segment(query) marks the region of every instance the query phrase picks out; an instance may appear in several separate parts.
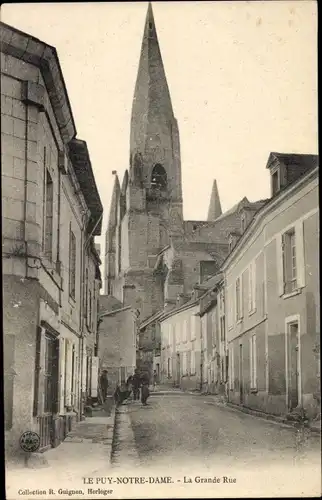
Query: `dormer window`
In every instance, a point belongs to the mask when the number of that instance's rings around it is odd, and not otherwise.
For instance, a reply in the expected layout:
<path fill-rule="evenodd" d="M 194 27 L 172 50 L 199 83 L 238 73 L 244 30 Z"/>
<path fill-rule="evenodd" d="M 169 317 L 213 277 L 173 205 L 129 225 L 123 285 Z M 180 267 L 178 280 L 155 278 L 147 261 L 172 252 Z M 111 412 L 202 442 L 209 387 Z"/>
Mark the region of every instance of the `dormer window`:
<path fill-rule="evenodd" d="M 272 195 L 274 196 L 279 190 L 279 174 L 277 169 L 272 175 Z"/>
<path fill-rule="evenodd" d="M 152 22 L 149 22 L 149 30 L 152 30 L 153 26 Z"/>
<path fill-rule="evenodd" d="M 271 170 L 271 192 L 272 196 L 274 196 L 283 188 L 287 185 L 287 171 L 286 166 L 282 164 L 278 164 L 276 167 Z"/>

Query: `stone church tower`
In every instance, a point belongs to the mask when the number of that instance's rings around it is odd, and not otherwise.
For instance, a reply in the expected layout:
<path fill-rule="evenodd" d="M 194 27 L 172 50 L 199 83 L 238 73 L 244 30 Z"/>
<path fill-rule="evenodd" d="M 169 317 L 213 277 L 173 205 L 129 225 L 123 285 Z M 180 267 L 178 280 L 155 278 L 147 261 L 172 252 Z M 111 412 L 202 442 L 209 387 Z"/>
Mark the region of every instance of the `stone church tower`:
<path fill-rule="evenodd" d="M 139 309 L 141 321 L 163 307 L 163 288 L 160 276 L 153 274 L 158 253 L 173 240 L 181 239 L 184 232 L 179 132 L 177 121 L 174 115 L 160 50 L 151 4 L 149 4 L 146 19 L 132 109 L 130 144 L 130 161 L 121 186 L 116 173 L 106 238 L 105 275 L 105 293 L 113 295 L 121 301 L 124 306 L 130 305 Z"/>

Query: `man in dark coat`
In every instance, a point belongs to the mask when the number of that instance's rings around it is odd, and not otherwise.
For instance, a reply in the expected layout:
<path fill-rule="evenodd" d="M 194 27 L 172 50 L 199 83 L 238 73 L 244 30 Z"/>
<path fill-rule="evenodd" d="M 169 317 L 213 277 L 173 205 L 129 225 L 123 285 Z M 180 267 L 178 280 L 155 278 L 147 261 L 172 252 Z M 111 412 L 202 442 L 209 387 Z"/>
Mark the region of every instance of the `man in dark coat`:
<path fill-rule="evenodd" d="M 132 384 L 133 398 L 134 400 L 138 400 L 139 398 L 139 394 L 140 390 L 141 382 L 140 374 L 138 369 L 135 369 L 135 372 L 132 378 Z"/>
<path fill-rule="evenodd" d="M 107 390 L 109 385 L 108 378 L 108 374 L 107 370 L 103 370 L 103 371 L 100 377 L 100 383 L 102 394 L 103 403 L 105 402 L 107 394 Z"/>
<path fill-rule="evenodd" d="M 150 394 L 149 387 L 149 377 L 147 373 L 143 373 L 141 376 L 141 402 L 144 406 L 147 405 L 147 400 Z"/>

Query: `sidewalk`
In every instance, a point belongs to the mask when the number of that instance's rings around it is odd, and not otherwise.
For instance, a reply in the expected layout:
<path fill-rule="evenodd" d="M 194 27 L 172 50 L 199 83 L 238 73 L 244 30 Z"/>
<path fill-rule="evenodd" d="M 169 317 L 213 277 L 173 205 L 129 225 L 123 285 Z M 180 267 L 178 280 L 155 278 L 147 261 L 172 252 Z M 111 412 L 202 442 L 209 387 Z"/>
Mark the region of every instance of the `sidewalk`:
<path fill-rule="evenodd" d="M 226 401 L 224 397 L 210 394 L 204 394 L 200 393 L 199 395 L 204 397 L 208 400 L 213 404 L 220 406 L 226 407 L 233 410 L 238 411 L 252 415 L 261 418 L 279 423 L 285 425 L 289 427 L 295 427 L 298 425 L 297 422 L 286 418 L 286 416 L 279 416 L 252 409 L 242 406 Z M 317 420 L 309 422 L 308 427 L 313 433 L 321 434 L 321 420 Z M 197 394 L 192 392 L 191 392 L 191 394 Z"/>
<path fill-rule="evenodd" d="M 7 498 L 17 499 L 17 488 L 40 490 L 54 487 L 60 488 L 69 487 L 73 485 L 81 488 L 83 484 L 83 477 L 106 476 L 111 467 L 111 458 L 115 416 L 114 403 L 112 408 L 106 410 L 102 408 L 94 409 L 91 417 L 87 417 L 84 421 L 78 422 L 60 445 L 41 454 L 35 454 L 35 460 L 31 457 L 28 467 L 7 467 L 6 474 L 6 490 Z"/>

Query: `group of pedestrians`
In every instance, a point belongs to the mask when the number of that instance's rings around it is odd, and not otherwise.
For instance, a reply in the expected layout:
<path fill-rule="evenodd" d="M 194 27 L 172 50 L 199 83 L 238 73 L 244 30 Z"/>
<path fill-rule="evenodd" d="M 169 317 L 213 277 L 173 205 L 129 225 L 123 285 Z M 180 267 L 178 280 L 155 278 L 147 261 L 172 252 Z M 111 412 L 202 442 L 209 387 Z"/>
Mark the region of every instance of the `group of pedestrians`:
<path fill-rule="evenodd" d="M 129 376 L 125 382 L 121 382 L 121 384 L 118 384 L 114 392 L 114 399 L 116 404 L 121 404 L 132 395 L 134 401 L 138 401 L 141 399 L 142 405 L 146 406 L 149 395 L 150 397 L 150 392 L 149 388 L 150 382 L 149 376 L 147 372 L 142 372 L 141 373 L 139 369 L 135 369 L 134 374 Z M 108 382 L 107 371 L 103 369 L 100 379 L 100 383 L 102 394 L 103 403 L 105 401 L 109 384 Z M 155 390 L 157 378 L 156 375 L 156 371 L 154 371 L 153 378 L 153 386 Z"/>
<path fill-rule="evenodd" d="M 134 375 L 129 376 L 126 383 L 129 395 L 133 394 L 133 400 L 135 401 L 140 399 L 140 391 L 141 393 L 141 402 L 143 405 L 147 405 L 147 400 L 150 394 L 149 387 L 149 375 L 145 372 L 140 373 L 140 371 L 136 368 Z"/>

